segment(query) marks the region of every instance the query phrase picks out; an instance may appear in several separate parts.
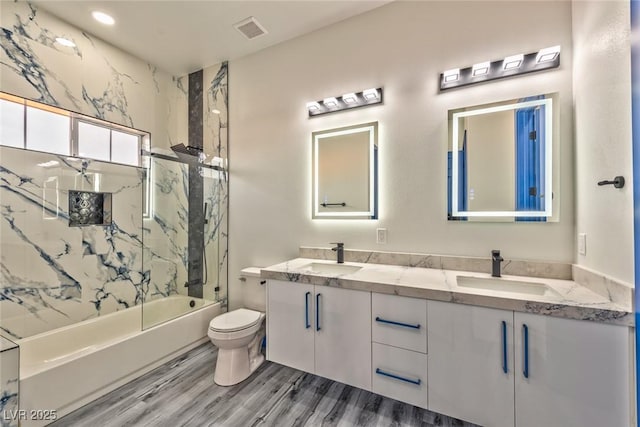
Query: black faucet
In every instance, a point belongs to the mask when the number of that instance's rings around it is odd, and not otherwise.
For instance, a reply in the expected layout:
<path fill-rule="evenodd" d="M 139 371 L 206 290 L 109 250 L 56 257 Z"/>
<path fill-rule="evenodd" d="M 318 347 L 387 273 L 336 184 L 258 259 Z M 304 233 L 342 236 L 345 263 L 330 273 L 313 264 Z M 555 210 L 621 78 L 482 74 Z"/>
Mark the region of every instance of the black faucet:
<path fill-rule="evenodd" d="M 331 243 L 337 245 L 337 246 L 332 248 L 332 250 L 337 252 L 337 263 L 344 263 L 344 243 L 340 242 L 336 243 Z"/>
<path fill-rule="evenodd" d="M 501 277 L 501 262 L 504 260 L 502 256 L 501 258 L 500 251 L 498 250 L 493 250 L 491 251 L 492 259 L 492 276 L 495 277 Z"/>

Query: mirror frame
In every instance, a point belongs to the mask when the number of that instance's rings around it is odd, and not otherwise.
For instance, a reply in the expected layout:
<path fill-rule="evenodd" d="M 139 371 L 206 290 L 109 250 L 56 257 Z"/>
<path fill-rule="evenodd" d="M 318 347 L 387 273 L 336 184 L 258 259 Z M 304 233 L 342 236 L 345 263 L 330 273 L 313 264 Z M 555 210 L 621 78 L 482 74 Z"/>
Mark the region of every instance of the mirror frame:
<path fill-rule="evenodd" d="M 377 157 L 378 121 L 355 125 L 313 132 L 312 135 L 312 219 L 377 219 Z M 319 183 L 319 167 L 318 163 L 319 159 L 319 148 L 320 142 L 324 139 L 351 134 L 361 132 L 369 132 L 369 203 L 368 210 L 360 211 L 320 212 Z"/>
<path fill-rule="evenodd" d="M 466 117 L 530 107 L 545 106 L 545 178 L 545 194 L 552 197 L 545 197 L 544 211 L 462 211 L 458 209 L 458 203 L 459 195 L 458 190 L 459 164 L 457 155 L 452 155 L 451 178 L 451 217 L 543 217 L 547 218 L 552 217 L 553 195 L 553 184 L 552 180 L 553 172 L 552 166 L 553 148 L 553 99 L 549 97 L 544 99 L 506 104 L 489 107 L 456 112 L 452 114 L 452 134 L 448 145 L 455 153 L 455 147 L 459 138 L 459 119 Z"/>

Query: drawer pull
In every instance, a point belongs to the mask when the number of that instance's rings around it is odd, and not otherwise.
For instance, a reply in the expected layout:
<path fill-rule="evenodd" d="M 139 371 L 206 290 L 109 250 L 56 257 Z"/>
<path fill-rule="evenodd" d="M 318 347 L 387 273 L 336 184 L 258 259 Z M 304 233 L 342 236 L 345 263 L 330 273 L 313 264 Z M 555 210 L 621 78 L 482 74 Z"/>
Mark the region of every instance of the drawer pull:
<path fill-rule="evenodd" d="M 419 324 L 410 324 L 389 320 L 383 319 L 379 317 L 374 318 L 377 322 L 389 324 L 408 328 L 415 329 L 420 329 L 421 325 Z"/>
<path fill-rule="evenodd" d="M 379 368 L 376 368 L 376 374 L 389 377 L 398 380 L 406 382 L 417 385 L 421 385 L 421 380 L 419 379 L 415 379 L 417 380 L 407 378 L 393 374 L 384 371 Z"/>

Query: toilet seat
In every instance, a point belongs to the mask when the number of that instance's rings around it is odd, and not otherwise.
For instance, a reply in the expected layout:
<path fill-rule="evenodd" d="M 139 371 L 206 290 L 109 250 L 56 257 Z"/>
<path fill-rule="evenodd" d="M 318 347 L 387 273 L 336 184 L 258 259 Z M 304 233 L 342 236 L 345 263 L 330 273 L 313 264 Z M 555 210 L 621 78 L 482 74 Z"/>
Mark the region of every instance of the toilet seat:
<path fill-rule="evenodd" d="M 262 313 L 255 311 L 242 308 L 228 312 L 216 317 L 209 323 L 209 331 L 226 333 L 235 332 L 251 328 L 256 325 L 261 321 Z"/>

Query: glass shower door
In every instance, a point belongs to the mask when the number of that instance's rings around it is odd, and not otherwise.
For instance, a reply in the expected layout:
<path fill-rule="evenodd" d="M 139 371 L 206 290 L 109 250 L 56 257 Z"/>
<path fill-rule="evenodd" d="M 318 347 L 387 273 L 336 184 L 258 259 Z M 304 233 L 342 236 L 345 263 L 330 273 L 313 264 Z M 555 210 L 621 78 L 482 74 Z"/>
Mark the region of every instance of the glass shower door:
<path fill-rule="evenodd" d="M 221 198 L 225 172 L 195 163 L 187 163 L 165 156 L 160 157 L 150 156 L 147 183 L 147 207 L 144 222 L 144 262 L 147 278 L 143 291 L 142 325 L 145 329 L 223 300 L 227 290 L 221 291 L 219 269 L 219 240 L 223 215 L 220 214 Z"/>

